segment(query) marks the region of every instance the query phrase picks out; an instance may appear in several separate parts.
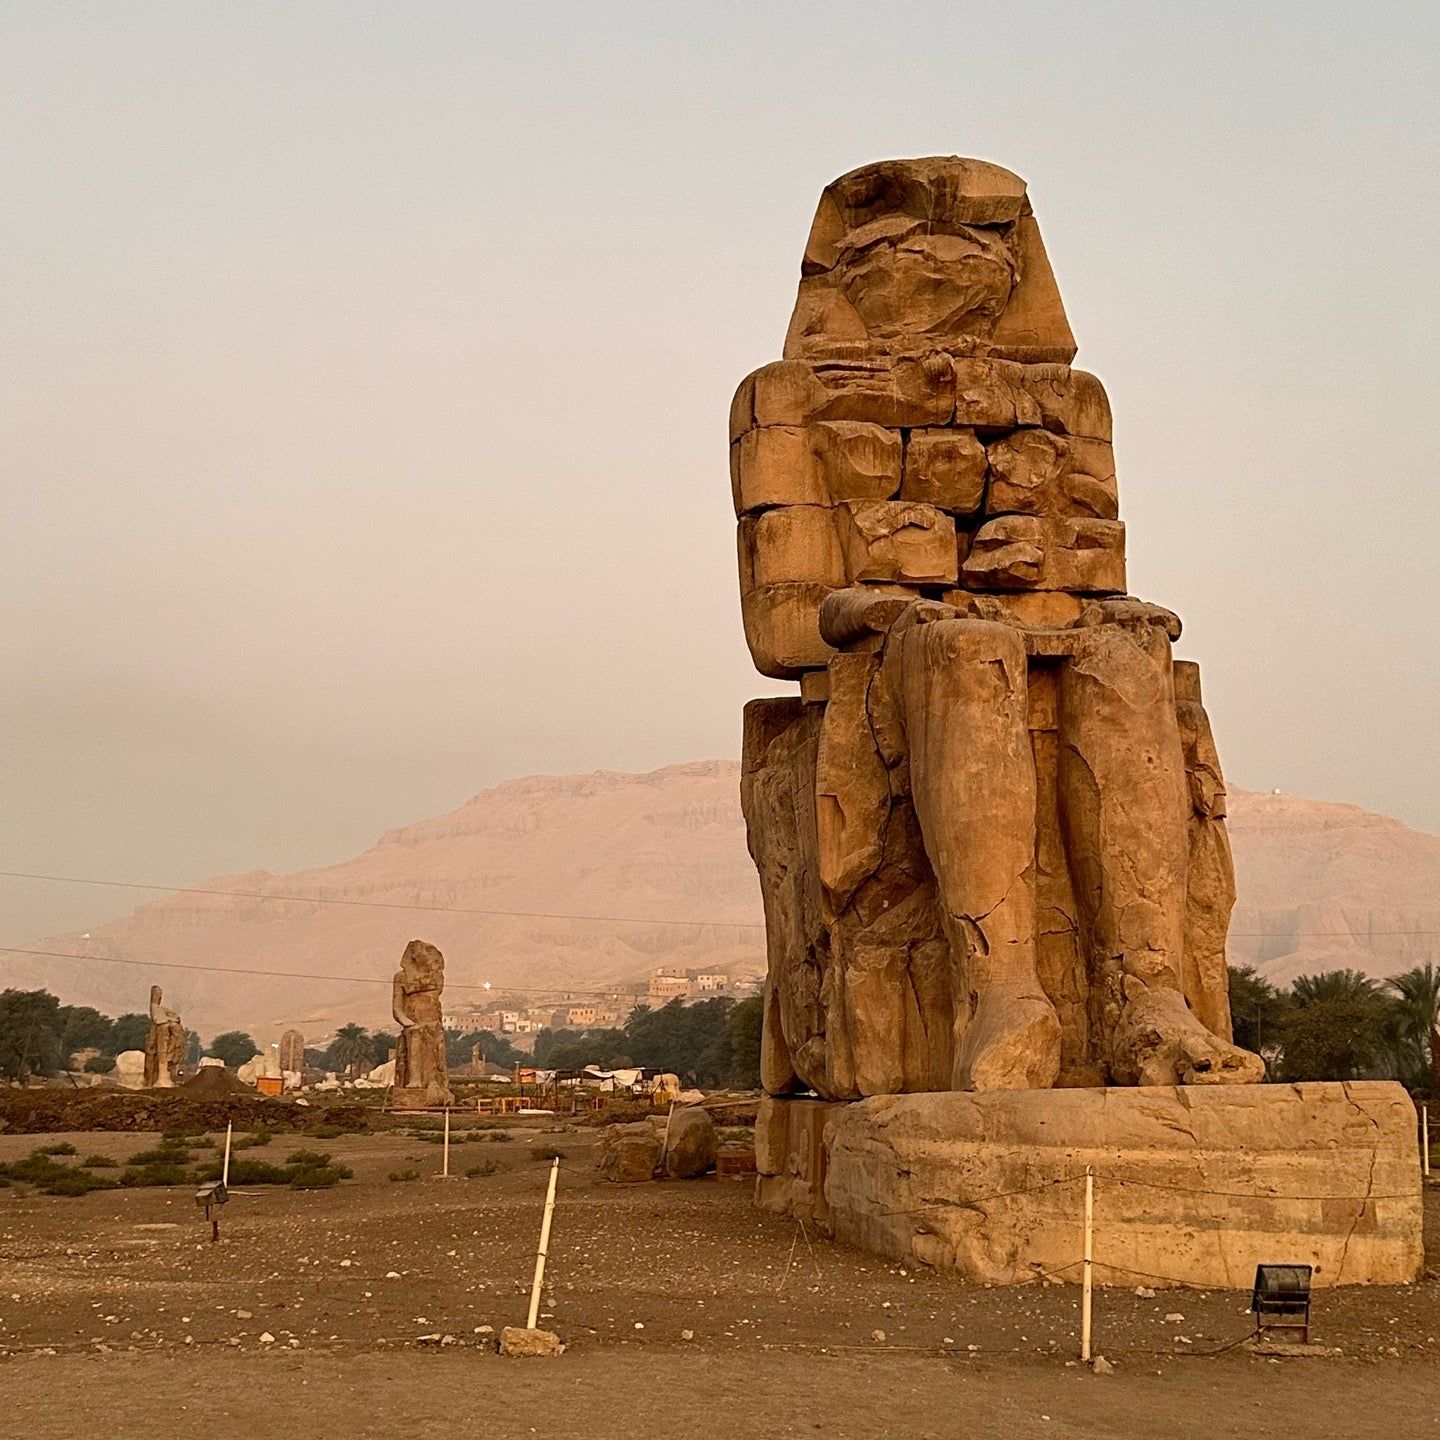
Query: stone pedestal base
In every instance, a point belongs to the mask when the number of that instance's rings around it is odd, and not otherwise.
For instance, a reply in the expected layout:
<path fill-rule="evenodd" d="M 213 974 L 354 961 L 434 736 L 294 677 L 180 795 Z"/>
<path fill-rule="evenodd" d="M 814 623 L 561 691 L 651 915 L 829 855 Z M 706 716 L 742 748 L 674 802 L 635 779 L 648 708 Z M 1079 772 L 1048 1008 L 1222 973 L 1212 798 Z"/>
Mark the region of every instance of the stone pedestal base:
<path fill-rule="evenodd" d="M 1402 1087 L 1385 1081 L 1288 1085 L 1082 1089 L 973 1094 L 952 1092 L 879 1097 L 851 1103 L 766 1098 L 756 1131 L 757 1201 L 765 1209 L 813 1220 L 822 1232 L 875 1254 L 959 1272 L 976 1281 L 1017 1284 L 1051 1274 L 1068 1281 L 1080 1280 L 1085 1167 L 1095 1167 L 1094 1277 L 1097 1284 L 1249 1289 L 1257 1263 L 1300 1263 L 1315 1266 L 1314 1285 L 1407 1283 L 1423 1271 L 1421 1186 L 1415 1109 Z"/>
<path fill-rule="evenodd" d="M 396 1109 L 418 1109 L 435 1108 L 451 1104 L 452 1096 L 448 1090 L 433 1086 L 392 1086 L 390 1093 L 390 1106 Z"/>

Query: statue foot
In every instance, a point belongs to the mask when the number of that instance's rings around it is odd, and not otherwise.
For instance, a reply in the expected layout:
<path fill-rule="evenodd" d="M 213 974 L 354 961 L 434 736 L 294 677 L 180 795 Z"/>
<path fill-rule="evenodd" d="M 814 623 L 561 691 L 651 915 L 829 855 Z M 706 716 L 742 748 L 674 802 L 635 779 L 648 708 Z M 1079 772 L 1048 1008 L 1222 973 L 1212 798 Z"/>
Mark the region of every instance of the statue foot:
<path fill-rule="evenodd" d="M 1265 1066 L 1263 1059 L 1217 1037 L 1190 1011 L 1178 990 L 1146 988 L 1129 1001 L 1122 1014 L 1116 1038 L 1114 1073 L 1119 1083 L 1142 1085 L 1248 1084 L 1263 1080 Z"/>
<path fill-rule="evenodd" d="M 1053 1088 L 1060 1069 L 1061 1026 L 1053 1006 L 1043 995 L 996 988 L 983 992 L 963 1034 L 955 1064 L 954 1083 L 955 1089 L 978 1092 Z"/>

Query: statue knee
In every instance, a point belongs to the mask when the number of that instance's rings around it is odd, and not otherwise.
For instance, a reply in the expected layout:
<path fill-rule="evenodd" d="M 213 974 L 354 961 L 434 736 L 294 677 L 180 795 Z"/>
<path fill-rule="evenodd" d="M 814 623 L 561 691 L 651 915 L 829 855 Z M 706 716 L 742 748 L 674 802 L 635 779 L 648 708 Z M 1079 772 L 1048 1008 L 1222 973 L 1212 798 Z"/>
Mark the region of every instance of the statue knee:
<path fill-rule="evenodd" d="M 1010 676 L 1012 684 L 1023 678 L 1027 661 L 1023 636 L 1017 628 L 1000 622 L 966 617 L 938 621 L 915 627 L 907 641 L 912 637 L 923 646 L 928 663 L 950 667 L 963 665 L 1002 664 Z"/>

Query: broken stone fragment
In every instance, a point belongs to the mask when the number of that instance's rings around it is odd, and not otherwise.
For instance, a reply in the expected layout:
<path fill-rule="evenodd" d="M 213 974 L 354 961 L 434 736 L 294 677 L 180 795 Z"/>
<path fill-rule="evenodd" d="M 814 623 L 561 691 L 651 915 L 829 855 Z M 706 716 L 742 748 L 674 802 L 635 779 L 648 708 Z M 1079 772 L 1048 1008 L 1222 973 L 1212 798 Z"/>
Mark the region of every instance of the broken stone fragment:
<path fill-rule="evenodd" d="M 556 1334 L 547 1330 L 508 1326 L 502 1328 L 499 1347 L 501 1355 L 515 1357 L 539 1357 L 558 1356 L 564 1352 L 565 1347 Z"/>
<path fill-rule="evenodd" d="M 663 1170 L 668 1177 L 679 1179 L 700 1178 L 714 1168 L 719 1146 L 715 1125 L 708 1112 L 701 1106 L 676 1107 L 668 1118 L 664 1143 Z"/>
<path fill-rule="evenodd" d="M 647 1120 L 631 1124 L 611 1125 L 604 1128 L 595 1149 L 595 1165 L 605 1179 L 615 1183 L 633 1184 L 650 1180 L 661 1160 L 662 1140 L 655 1127 Z"/>

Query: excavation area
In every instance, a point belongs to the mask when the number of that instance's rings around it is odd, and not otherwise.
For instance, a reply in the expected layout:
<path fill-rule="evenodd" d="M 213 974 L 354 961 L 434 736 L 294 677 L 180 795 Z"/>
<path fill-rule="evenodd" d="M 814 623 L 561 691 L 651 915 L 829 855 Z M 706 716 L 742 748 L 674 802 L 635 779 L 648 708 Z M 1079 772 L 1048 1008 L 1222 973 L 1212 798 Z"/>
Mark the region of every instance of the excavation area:
<path fill-rule="evenodd" d="M 373 1116 L 359 1133 L 315 1115 L 293 1129 L 239 1128 L 218 1243 L 195 1197 L 195 1176 L 217 1165 L 224 1134 L 122 1129 L 0 1134 L 0 1364 L 8 1433 L 38 1440 L 95 1432 L 391 1437 L 416 1433 L 607 1437 L 1132 1435 L 1143 1428 L 1168 1436 L 1249 1435 L 1275 1429 L 1351 1437 L 1431 1432 L 1440 1422 L 1440 1191 L 1426 1192 L 1427 1279 L 1415 1286 L 1316 1291 L 1311 1353 L 1297 1359 L 1255 1352 L 1245 1294 L 1142 1287 L 1096 1291 L 1095 1346 L 1112 1373 L 1079 1365 L 1079 1287 L 1071 1283 L 990 1289 L 823 1242 L 796 1221 L 755 1210 L 750 1177 L 603 1185 L 592 1168 L 596 1126 L 542 1116 L 456 1123 L 448 1160 L 434 1121 Z M 516 1359 L 495 1353 L 501 1327 L 525 1324 L 551 1157 L 562 1158 L 539 1322 L 567 1345 L 558 1358 Z"/>

